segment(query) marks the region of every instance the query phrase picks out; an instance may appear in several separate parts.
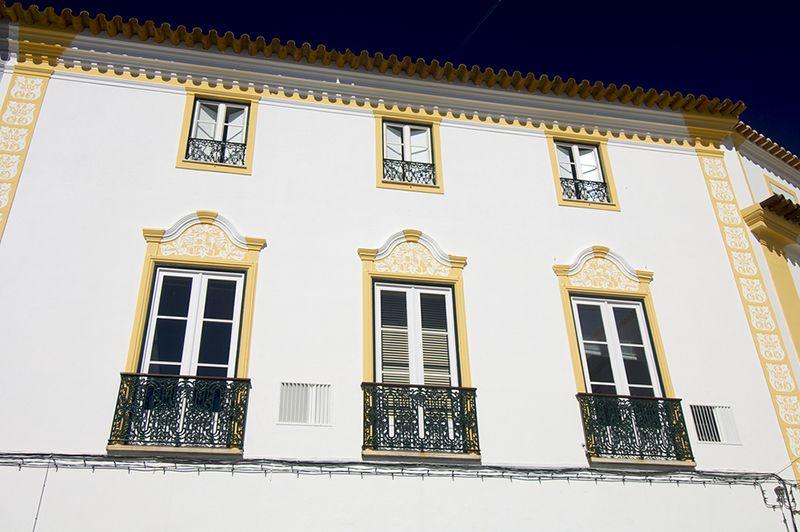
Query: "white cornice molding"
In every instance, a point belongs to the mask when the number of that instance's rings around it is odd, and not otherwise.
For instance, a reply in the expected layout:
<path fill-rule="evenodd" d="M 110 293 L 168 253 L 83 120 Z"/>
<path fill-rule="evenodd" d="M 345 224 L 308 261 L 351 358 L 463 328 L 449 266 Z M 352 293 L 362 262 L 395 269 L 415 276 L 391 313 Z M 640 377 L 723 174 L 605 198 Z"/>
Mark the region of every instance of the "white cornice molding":
<path fill-rule="evenodd" d="M 800 171 L 794 168 L 775 157 L 771 155 L 763 149 L 747 140 L 739 144 L 736 148 L 744 157 L 762 167 L 792 182 L 796 187 L 800 188 Z"/>
<path fill-rule="evenodd" d="M 576 259 L 569 267 L 567 274 L 569 276 L 575 275 L 581 271 L 588 260 L 595 258 L 603 258 L 607 259 L 615 265 L 626 277 L 635 282 L 639 282 L 639 277 L 635 269 L 629 265 L 625 259 L 607 248 L 601 251 L 594 247 L 589 247 L 584 250 L 578 255 Z"/>
<path fill-rule="evenodd" d="M 196 211 L 182 217 L 169 228 L 165 232 L 160 241 L 163 243 L 177 239 L 183 232 L 191 226 L 201 223 L 209 223 L 205 220 L 202 220 Z M 248 249 L 248 245 L 245 237 L 239 233 L 230 221 L 219 213 L 214 218 L 210 223 L 215 226 L 221 229 L 231 241 L 237 246 L 244 249 Z"/>
<path fill-rule="evenodd" d="M 434 240 L 424 233 L 420 233 L 417 241 L 430 251 L 435 260 L 448 267 L 452 266 L 450 258 L 438 245 Z M 375 260 L 380 260 L 390 255 L 394 248 L 401 243 L 408 241 L 408 237 L 404 231 L 399 231 L 389 237 L 385 243 L 378 249 Z"/>
<path fill-rule="evenodd" d="M 684 139 L 689 137 L 681 112 L 636 107 L 616 103 L 588 101 L 562 96 L 533 94 L 498 88 L 475 87 L 458 83 L 435 82 L 354 70 L 345 70 L 332 66 L 311 65 L 285 60 L 165 44 L 133 41 L 123 37 L 112 38 L 81 34 L 64 51 L 61 60 L 66 65 L 87 65 L 120 71 L 144 72 L 172 78 L 237 84 L 275 93 L 281 92 L 357 101 L 426 109 L 468 116 L 489 117 L 495 120 L 502 118 L 526 123 L 568 126 L 590 130 L 600 129 L 652 137 Z M 698 117 L 695 126 L 717 128 L 728 124 L 723 120 L 712 117 Z M 17 50 L 19 42 L 9 37 L 11 51 Z M 43 33 L 40 41 L 45 42 L 49 37 Z"/>

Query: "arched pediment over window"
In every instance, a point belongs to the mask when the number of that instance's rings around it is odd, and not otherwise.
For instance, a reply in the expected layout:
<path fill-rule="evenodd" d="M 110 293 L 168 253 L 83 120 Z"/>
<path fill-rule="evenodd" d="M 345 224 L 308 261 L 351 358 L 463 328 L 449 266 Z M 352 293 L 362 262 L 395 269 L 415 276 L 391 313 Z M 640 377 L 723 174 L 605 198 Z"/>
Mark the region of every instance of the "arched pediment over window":
<path fill-rule="evenodd" d="M 216 212 L 200 210 L 182 217 L 170 229 L 144 229 L 143 234 L 148 243 L 157 244 L 157 255 L 162 257 L 187 258 L 202 260 L 220 260 L 242 262 L 253 260 L 251 253 L 257 254 L 266 244 L 265 239 L 242 236 L 226 218 Z"/>
<path fill-rule="evenodd" d="M 609 290 L 621 292 L 640 293 L 644 291 L 647 285 L 653 278 L 652 272 L 632 268 L 622 257 L 603 246 L 592 246 L 581 252 L 571 265 L 555 265 L 554 270 L 557 275 L 563 278 L 568 287 L 601 290 Z"/>
<path fill-rule="evenodd" d="M 358 249 L 359 255 L 363 261 L 371 263 L 373 272 L 429 277 L 452 278 L 467 264 L 464 257 L 445 254 L 434 240 L 419 230 L 407 229 L 391 235 L 379 249 Z"/>

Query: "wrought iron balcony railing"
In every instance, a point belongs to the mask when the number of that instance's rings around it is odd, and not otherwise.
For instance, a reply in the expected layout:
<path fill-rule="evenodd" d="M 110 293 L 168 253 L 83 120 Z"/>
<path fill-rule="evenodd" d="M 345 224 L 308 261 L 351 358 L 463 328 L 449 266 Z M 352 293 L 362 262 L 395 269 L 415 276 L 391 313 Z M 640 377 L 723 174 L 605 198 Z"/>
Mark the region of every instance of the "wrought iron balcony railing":
<path fill-rule="evenodd" d="M 651 398 L 580 393 L 577 395 L 583 420 L 587 454 L 591 457 L 689 461 L 694 459 L 681 406 L 680 399 Z"/>
<path fill-rule="evenodd" d="M 475 389 L 409 385 L 396 385 L 373 383 L 363 383 L 364 403 L 364 434 L 363 449 L 376 450 L 396 450 L 480 454 L 479 446 Z"/>
<path fill-rule="evenodd" d="M 246 144 L 205 139 L 189 138 L 188 141 L 186 159 L 192 161 L 214 163 L 238 166 L 245 166 L 245 158 Z"/>
<path fill-rule="evenodd" d="M 436 185 L 435 178 L 435 168 L 433 164 L 389 159 L 384 159 L 384 175 L 383 180 L 389 182 L 395 182 L 409 184 Z"/>
<path fill-rule="evenodd" d="M 237 448 L 242 450 L 250 384 L 250 379 L 231 379 L 123 373 L 109 440 L 109 444 L 182 447 Z"/>
<path fill-rule="evenodd" d="M 563 192 L 563 198 L 570 200 L 580 200 L 598 203 L 610 203 L 611 201 L 606 182 L 591 181 L 575 179 L 561 178 L 561 184 Z"/>

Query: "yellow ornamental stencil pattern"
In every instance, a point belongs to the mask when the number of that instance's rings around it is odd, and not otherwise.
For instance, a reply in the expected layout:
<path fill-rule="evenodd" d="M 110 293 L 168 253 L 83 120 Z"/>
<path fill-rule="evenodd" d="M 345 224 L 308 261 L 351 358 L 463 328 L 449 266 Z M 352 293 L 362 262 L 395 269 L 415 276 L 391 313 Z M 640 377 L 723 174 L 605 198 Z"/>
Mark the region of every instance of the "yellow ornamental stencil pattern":
<path fill-rule="evenodd" d="M 750 246 L 749 233 L 739 212 L 740 208 L 736 200 L 721 153 L 717 156 L 700 155 L 700 160 L 710 199 L 713 205 L 720 231 L 737 285 L 753 339 L 773 403 L 778 423 L 781 429 L 790 461 L 800 458 L 800 398 L 796 379 L 791 367 L 786 361 L 784 342 L 776 322 L 773 308 L 766 295 L 763 278 Z M 796 463 L 794 469 L 795 478 L 800 481 L 800 463 Z"/>
<path fill-rule="evenodd" d="M 39 72 L 26 69 L 21 73 L 15 68 L 0 113 L 0 240 L 2 238 L 17 189 L 25 160 L 49 79 L 51 70 L 44 68 Z"/>

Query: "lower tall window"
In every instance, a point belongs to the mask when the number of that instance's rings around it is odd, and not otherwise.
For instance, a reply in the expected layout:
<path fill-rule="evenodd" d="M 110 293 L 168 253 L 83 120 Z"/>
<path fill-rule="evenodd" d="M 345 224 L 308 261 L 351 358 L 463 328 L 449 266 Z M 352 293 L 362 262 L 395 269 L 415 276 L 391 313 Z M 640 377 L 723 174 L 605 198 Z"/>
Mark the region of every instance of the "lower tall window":
<path fill-rule="evenodd" d="M 244 427 L 250 380 L 235 378 L 244 282 L 244 274 L 236 272 L 195 270 L 161 267 L 156 269 L 139 372 L 123 374 L 109 443 L 113 445 L 139 445 L 148 446 L 242 448 Z"/>
<path fill-rule="evenodd" d="M 150 374 L 173 375 L 186 375 L 225 378 L 234 376 L 235 370 L 244 275 L 240 273 L 217 272 L 159 268 L 156 275 L 150 314 L 144 345 L 142 369 Z"/>
<path fill-rule="evenodd" d="M 475 389 L 459 387 L 458 355 L 456 338 L 452 288 L 448 287 L 386 283 L 376 283 L 374 287 L 375 359 L 375 383 L 364 383 L 365 403 L 365 448 L 375 450 L 405 450 L 462 453 L 478 453 Z"/>
<path fill-rule="evenodd" d="M 572 298 L 573 310 L 578 325 L 577 330 L 587 386 L 590 391 L 597 394 L 626 395 L 641 397 L 660 397 L 662 393 L 658 371 L 641 303 L 621 301 L 580 298 Z"/>
<path fill-rule="evenodd" d="M 679 399 L 665 398 L 643 306 L 637 301 L 573 297 L 572 304 L 587 393 L 578 394 L 586 440 L 587 453 L 592 458 L 621 458 L 687 461 L 693 459 L 687 431 Z"/>
<path fill-rule="evenodd" d="M 597 146 L 560 142 L 556 142 L 556 150 L 559 175 L 564 199 L 585 201 L 597 203 L 611 203 L 611 198 L 606 181 L 604 177 Z"/>

